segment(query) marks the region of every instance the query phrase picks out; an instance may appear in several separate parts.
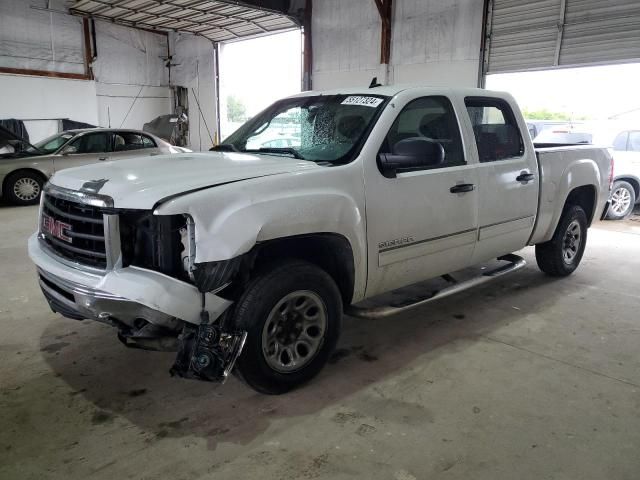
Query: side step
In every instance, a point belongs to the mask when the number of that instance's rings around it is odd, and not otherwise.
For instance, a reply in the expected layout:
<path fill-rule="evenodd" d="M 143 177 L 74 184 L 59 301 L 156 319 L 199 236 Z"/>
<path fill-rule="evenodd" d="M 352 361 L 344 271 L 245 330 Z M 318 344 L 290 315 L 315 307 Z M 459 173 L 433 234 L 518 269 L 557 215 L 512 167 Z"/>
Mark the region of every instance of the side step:
<path fill-rule="evenodd" d="M 350 316 L 365 319 L 377 319 L 389 317 L 449 296 L 490 281 L 502 276 L 519 270 L 526 266 L 526 261 L 522 258 L 514 254 L 509 254 L 498 258 L 498 260 L 508 262 L 507 264 L 490 271 L 486 272 L 479 276 L 462 282 L 459 282 L 450 275 L 444 275 L 443 278 L 452 285 L 441 290 L 430 293 L 430 295 L 415 302 L 399 306 L 385 306 L 370 308 L 351 306 L 346 309 L 345 313 Z"/>

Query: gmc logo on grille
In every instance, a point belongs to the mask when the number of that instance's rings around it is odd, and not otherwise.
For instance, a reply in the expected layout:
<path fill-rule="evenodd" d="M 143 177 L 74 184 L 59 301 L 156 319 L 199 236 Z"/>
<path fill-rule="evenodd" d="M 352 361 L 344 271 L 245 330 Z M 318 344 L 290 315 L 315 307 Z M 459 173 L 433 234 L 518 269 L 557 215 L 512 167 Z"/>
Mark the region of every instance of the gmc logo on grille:
<path fill-rule="evenodd" d="M 71 232 L 73 227 L 69 224 L 55 219 L 43 213 L 42 216 L 42 228 L 43 232 L 63 241 L 70 243 L 72 243 L 72 238 L 64 233 L 66 232 Z"/>

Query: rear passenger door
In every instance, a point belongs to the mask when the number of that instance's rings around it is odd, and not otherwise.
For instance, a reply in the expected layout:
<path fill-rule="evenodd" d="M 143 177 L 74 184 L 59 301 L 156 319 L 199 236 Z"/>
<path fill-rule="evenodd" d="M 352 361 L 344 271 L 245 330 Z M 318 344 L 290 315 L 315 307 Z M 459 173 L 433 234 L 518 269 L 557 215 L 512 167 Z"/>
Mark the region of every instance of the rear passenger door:
<path fill-rule="evenodd" d="M 505 99 L 489 97 L 466 97 L 465 102 L 469 120 L 475 136 L 478 159 L 479 197 L 478 219 L 479 223 L 478 241 L 473 256 L 473 263 L 479 263 L 523 248 L 528 242 L 534 225 L 538 207 L 539 176 L 537 158 L 530 142 L 525 142 L 523 133 L 524 123 L 519 125 L 512 106 Z"/>
<path fill-rule="evenodd" d="M 146 135 L 136 132 L 123 132 L 119 131 L 113 133 L 113 153 L 110 160 L 117 160 L 158 154 L 159 150 L 152 138 Z"/>

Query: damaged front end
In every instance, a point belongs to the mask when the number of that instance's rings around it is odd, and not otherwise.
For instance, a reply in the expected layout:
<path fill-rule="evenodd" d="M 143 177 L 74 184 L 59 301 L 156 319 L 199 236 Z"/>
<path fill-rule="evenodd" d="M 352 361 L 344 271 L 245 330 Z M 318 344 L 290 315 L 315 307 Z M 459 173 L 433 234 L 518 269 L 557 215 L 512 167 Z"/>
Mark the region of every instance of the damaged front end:
<path fill-rule="evenodd" d="M 233 300 L 219 292 L 229 287 L 238 272 L 237 267 L 222 269 L 195 265 L 195 225 L 188 215 L 155 215 L 150 211 L 114 209 L 108 197 L 75 192 L 49 185 L 43 195 L 39 230 L 29 241 L 29 255 L 37 265 L 41 288 L 52 310 L 68 318 L 96 320 L 117 327 L 119 340 L 128 347 L 148 350 L 177 352 L 176 361 L 170 371 L 172 375 L 216 382 L 224 381 L 233 368 L 246 339 L 246 334 L 222 323 Z"/>

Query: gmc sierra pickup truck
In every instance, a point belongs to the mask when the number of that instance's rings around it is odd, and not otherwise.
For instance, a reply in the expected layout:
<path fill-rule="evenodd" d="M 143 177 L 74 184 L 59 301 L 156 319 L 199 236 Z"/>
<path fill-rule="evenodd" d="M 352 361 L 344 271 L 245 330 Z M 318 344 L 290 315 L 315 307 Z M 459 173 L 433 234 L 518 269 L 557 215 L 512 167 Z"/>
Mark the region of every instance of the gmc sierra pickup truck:
<path fill-rule="evenodd" d="M 588 226 L 606 213 L 612 178 L 612 159 L 608 150 L 586 146 L 545 147 L 532 145 L 523 116 L 511 95 L 483 90 L 387 86 L 367 89 L 308 92 L 278 101 L 241 127 L 213 152 L 149 157 L 69 169 L 55 174 L 46 186 L 41 201 L 39 229 L 29 240 L 29 254 L 37 266 L 40 285 L 51 309 L 68 318 L 97 320 L 116 327 L 120 341 L 131 347 L 177 352 L 172 375 L 222 382 L 232 370 L 255 390 L 272 394 L 283 393 L 309 380 L 322 369 L 339 337 L 343 313 L 364 318 L 386 317 L 520 269 L 525 261 L 512 253 L 534 244 L 538 267 L 551 276 L 568 276 L 578 267 L 585 249 Z M 448 286 L 409 303 L 366 307 L 364 300 L 441 275 Z M 459 270 L 494 259 L 495 267 L 464 281 L 455 278 Z M 259 140 L 285 134 L 297 140 L 287 147 L 263 147 Z"/>

